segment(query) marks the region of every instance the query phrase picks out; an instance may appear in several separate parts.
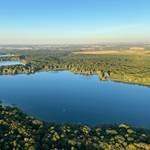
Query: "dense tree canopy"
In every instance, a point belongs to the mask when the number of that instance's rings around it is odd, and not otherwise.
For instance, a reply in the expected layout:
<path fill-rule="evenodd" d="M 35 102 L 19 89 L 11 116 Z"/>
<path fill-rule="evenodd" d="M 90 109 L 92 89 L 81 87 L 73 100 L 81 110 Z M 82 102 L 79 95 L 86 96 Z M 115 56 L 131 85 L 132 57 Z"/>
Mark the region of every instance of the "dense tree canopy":
<path fill-rule="evenodd" d="M 10 150 L 14 149 L 15 150 L 37 150 L 64 149 L 68 149 L 72 150 L 76 149 L 101 150 L 99 149 L 106 150 L 112 150 L 116 149 L 121 150 L 135 150 L 139 149 L 148 150 L 150 149 L 150 129 L 142 129 L 130 127 L 130 126 L 125 124 L 115 125 L 104 125 L 92 127 L 85 125 L 58 124 L 51 123 L 47 123 L 27 115 L 22 112 L 17 108 L 8 106 L 4 106 L 0 105 L 0 150 Z"/>

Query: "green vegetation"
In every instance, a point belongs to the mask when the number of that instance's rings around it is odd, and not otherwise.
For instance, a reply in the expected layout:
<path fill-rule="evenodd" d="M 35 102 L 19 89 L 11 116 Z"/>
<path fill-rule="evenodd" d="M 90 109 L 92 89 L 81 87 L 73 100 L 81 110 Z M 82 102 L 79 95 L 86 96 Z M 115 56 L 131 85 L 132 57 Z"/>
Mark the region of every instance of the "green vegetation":
<path fill-rule="evenodd" d="M 33 73 L 39 71 L 60 70 L 69 70 L 75 73 L 85 74 L 86 75 L 90 75 L 97 74 L 100 78 L 102 80 L 111 79 L 109 80 L 131 83 L 145 85 L 150 86 L 150 55 L 140 55 L 136 54 L 132 55 L 128 54 L 111 54 L 95 55 L 75 54 L 71 52 L 73 51 L 64 51 L 58 50 L 60 51 L 40 50 L 34 50 L 30 51 L 14 51 L 14 54 L 19 54 L 19 61 L 24 62 L 27 64 L 25 66 L 21 65 L 11 66 L 0 67 L 0 74 L 10 74 L 29 73 Z"/>
<path fill-rule="evenodd" d="M 135 150 L 139 149 L 144 150 L 150 150 L 150 129 L 143 129 L 130 127 L 130 126 L 125 124 L 115 125 L 104 125 L 93 127 L 82 125 L 61 124 L 47 123 L 36 119 L 23 113 L 17 108 L 8 106 L 4 106 L 0 105 L 0 149 L 3 150 L 48 150 L 53 149 L 57 150 L 64 149 L 73 150 L 77 149 L 100 150 Z"/>
<path fill-rule="evenodd" d="M 46 150 L 55 149 L 55 150 L 66 149 L 75 150 L 73 149 L 104 150 L 135 150 L 139 149 L 148 150 L 150 149 L 150 129 L 143 129 L 130 127 L 130 126 L 125 124 L 115 125 L 102 125 L 94 127 L 83 125 L 62 124 L 50 123 L 45 122 L 34 118 L 25 114 L 17 108 L 6 106 L 2 106 L 0 103 L 0 150 L 38 150 L 42 149 Z M 22 62 L 27 65 L 3 66 L 0 67 L 0 74 L 19 74 L 23 73 L 27 74 L 34 73 L 39 71 L 62 70 L 69 70 L 75 73 L 83 74 L 88 75 L 93 75 L 95 74 L 99 76 L 101 80 L 105 80 L 109 79 L 115 81 L 139 84 L 150 86 L 150 55 L 138 55 L 116 54 L 91 55 L 77 54 L 71 53 L 74 51 L 67 51 L 33 50 L 27 51 L 29 50 L 21 51 L 10 51 L 15 55 L 12 57 L 6 57 L 0 58 L 1 61 L 8 60 L 13 60 Z"/>

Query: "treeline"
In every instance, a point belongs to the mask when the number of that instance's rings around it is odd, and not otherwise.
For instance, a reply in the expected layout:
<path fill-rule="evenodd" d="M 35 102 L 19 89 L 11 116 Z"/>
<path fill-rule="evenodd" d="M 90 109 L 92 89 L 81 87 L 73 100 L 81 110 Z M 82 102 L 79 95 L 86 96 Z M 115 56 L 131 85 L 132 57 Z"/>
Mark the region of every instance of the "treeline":
<path fill-rule="evenodd" d="M 150 149 L 150 129 L 143 129 L 130 127 L 130 126 L 125 124 L 115 125 L 104 125 L 92 127 L 85 125 L 58 124 L 51 123 L 47 123 L 36 119 L 23 113 L 17 108 L 8 106 L 4 106 L 0 105 L 0 150 L 13 150 L 11 149 L 19 150 L 48 150 L 53 149 L 58 150 L 67 149 L 74 150 L 78 149 L 85 150 L 85 149 L 90 150 L 131 150 L 135 150 L 139 149 L 148 150 Z"/>
<path fill-rule="evenodd" d="M 97 74 L 100 78 L 101 79 L 109 79 L 111 80 L 124 82 L 140 84 L 145 85 L 150 85 L 150 56 L 142 55 L 117 55 L 112 54 L 102 55 L 95 55 L 73 54 L 72 51 L 62 51 L 38 50 L 34 51 L 18 51 L 15 53 L 20 53 L 21 56 L 20 61 L 23 61 L 27 64 L 24 66 L 14 66 L 0 67 L 0 74 L 31 73 L 33 73 L 39 71 L 60 70 L 70 70 L 75 73 L 77 73 L 89 75 Z M 4 70 L 6 69 L 7 71 Z"/>

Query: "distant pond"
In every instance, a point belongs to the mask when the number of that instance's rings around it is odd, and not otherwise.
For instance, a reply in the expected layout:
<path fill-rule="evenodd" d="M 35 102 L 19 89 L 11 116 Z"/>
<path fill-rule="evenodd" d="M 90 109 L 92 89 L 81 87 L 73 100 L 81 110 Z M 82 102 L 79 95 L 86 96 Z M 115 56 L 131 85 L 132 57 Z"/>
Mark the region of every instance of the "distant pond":
<path fill-rule="evenodd" d="M 76 123 L 81 123 L 93 125 L 105 123 L 128 123 L 135 126 L 146 127 L 150 127 L 150 88 L 142 86 L 134 85 L 130 85 L 121 83 L 117 83 L 110 81 L 100 81 L 96 75 L 90 76 L 76 75 L 68 71 L 63 71 L 59 72 L 41 72 L 30 75 L 4 75 L 0 76 L 0 99 L 5 103 L 10 104 L 14 104 L 23 110 L 24 112 L 40 119 L 52 122 L 58 122 L 63 123 L 67 122 Z"/>
<path fill-rule="evenodd" d="M 23 66 L 23 63 L 16 61 L 0 61 L 0 66 L 10 66 L 22 64 Z"/>

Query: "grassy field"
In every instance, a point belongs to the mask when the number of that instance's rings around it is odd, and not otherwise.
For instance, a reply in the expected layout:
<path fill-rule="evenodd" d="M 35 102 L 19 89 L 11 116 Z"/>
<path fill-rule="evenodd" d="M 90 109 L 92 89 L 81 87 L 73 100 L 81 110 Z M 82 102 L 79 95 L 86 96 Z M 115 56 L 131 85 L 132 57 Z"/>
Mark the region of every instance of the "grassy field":
<path fill-rule="evenodd" d="M 107 49 L 103 50 L 99 49 L 100 50 L 94 50 L 96 49 L 90 50 L 86 50 L 86 49 L 78 51 L 79 52 L 72 52 L 75 54 L 83 54 L 88 55 L 86 54 L 91 55 L 97 55 L 110 54 L 114 54 L 118 55 L 116 54 L 123 55 L 146 55 L 144 56 L 148 55 L 146 56 L 150 55 L 150 51 L 149 50 L 145 50 L 141 48 L 142 49 L 138 49 L 130 48 L 129 49 L 121 50 L 108 50 L 110 49 L 106 50 Z"/>

